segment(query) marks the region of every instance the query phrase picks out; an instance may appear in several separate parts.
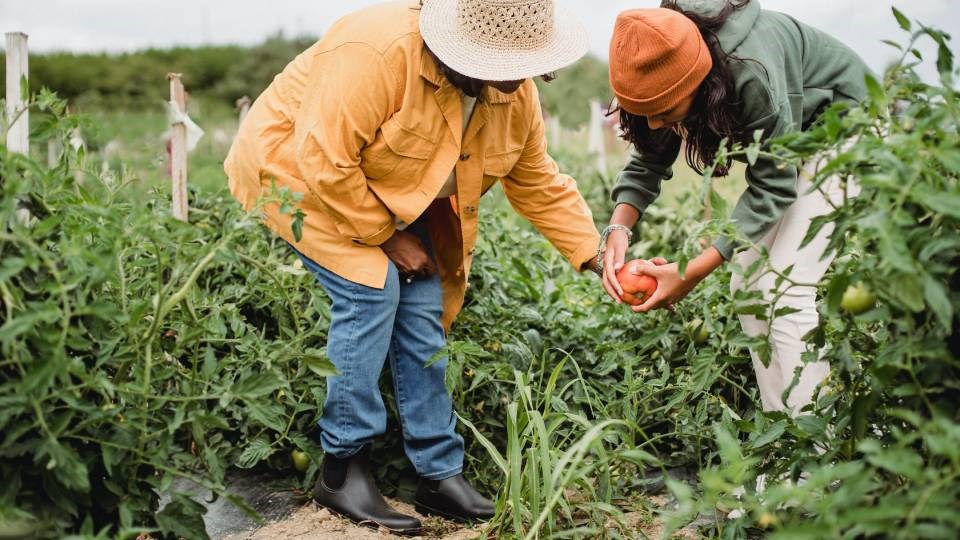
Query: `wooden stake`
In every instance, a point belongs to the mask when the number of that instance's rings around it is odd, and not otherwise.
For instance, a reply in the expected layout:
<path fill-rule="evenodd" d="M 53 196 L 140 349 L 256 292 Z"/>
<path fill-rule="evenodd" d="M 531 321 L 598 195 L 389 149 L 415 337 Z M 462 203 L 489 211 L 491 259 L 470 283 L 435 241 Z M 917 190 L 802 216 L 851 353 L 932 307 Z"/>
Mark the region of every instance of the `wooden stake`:
<path fill-rule="evenodd" d="M 5 34 L 6 42 L 6 116 L 8 127 L 6 145 L 9 151 L 29 155 L 29 122 L 27 106 L 28 93 L 24 91 L 27 87 L 28 75 L 28 37 L 25 33 L 13 32 Z"/>
<path fill-rule="evenodd" d="M 53 138 L 48 140 L 47 145 L 47 164 L 49 169 L 53 169 L 58 165 L 62 151 L 62 145 L 58 139 Z"/>
<path fill-rule="evenodd" d="M 187 129 L 185 123 L 175 119 L 171 124 L 170 157 L 170 170 L 172 185 L 172 213 L 175 218 L 186 222 L 188 217 L 187 182 Z M 167 76 L 170 83 L 171 102 L 182 116 L 186 114 L 186 97 L 180 74 L 170 73 Z"/>
<path fill-rule="evenodd" d="M 706 190 L 703 214 L 703 222 L 706 223 L 712 220 L 713 218 L 712 198 L 714 189 L 713 186 L 713 179 L 711 178 Z M 706 249 L 711 243 L 711 239 L 709 236 L 705 236 L 700 239 L 700 244 L 702 249 Z"/>
<path fill-rule="evenodd" d="M 239 123 L 243 124 L 242 123 L 248 112 L 252 103 L 251 99 L 247 96 L 243 96 L 236 100 L 235 104 L 237 110 L 239 114 Z"/>
<path fill-rule="evenodd" d="M 556 116 L 550 116 L 548 123 L 548 131 L 550 139 L 550 149 L 553 151 L 557 151 L 561 145 L 562 127 L 559 118 Z"/>
<path fill-rule="evenodd" d="M 588 152 L 596 156 L 597 161 L 596 165 L 598 170 L 601 174 L 606 174 L 607 170 L 605 136 L 604 137 L 605 125 L 602 103 L 598 100 L 591 100 L 590 104 L 591 114 L 589 129 L 589 137 Z"/>
<path fill-rule="evenodd" d="M 75 127 L 70 133 L 69 144 L 75 152 L 76 158 L 71 159 L 75 183 L 78 186 L 82 184 L 84 179 L 84 164 L 86 147 L 79 127 Z M 84 158 L 80 159 L 81 150 L 83 150 Z"/>

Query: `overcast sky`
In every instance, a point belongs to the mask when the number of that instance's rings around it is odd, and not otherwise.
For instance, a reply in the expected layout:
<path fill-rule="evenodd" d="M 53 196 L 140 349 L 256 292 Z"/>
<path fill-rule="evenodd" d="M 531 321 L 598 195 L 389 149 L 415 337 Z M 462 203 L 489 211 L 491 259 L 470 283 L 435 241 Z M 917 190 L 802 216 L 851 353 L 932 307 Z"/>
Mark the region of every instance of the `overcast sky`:
<path fill-rule="evenodd" d="M 320 35 L 344 13 L 376 3 L 380 0 L 146 0 L 0 0 L 0 31 L 22 31 L 29 34 L 31 50 L 122 51 L 155 46 L 243 43 L 251 45 L 280 30 L 288 35 L 307 34 Z M 918 19 L 947 31 L 960 39 L 960 6 L 958 0 L 756 0 L 765 8 L 785 12 L 834 35 L 857 50 L 875 70 L 881 70 L 893 55 L 890 48 L 879 43 L 880 39 L 901 37 L 889 7 L 894 4 L 912 19 Z M 640 7 L 656 7 L 660 0 L 557 0 L 559 4 L 581 17 L 591 36 L 593 53 L 605 58 L 614 19 L 621 10 Z"/>

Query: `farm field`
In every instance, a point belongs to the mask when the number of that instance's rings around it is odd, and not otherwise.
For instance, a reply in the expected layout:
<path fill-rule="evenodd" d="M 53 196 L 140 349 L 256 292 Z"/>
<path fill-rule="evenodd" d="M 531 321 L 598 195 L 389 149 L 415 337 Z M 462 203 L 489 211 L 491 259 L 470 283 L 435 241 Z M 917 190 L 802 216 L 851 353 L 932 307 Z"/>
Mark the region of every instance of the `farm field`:
<path fill-rule="evenodd" d="M 870 85 L 870 98 L 858 109 L 828 111 L 816 127 L 763 149 L 797 165 L 832 152 L 824 173 L 857 180 L 863 191 L 830 215 L 839 256 L 819 287 L 821 324 L 807 339 L 831 365 L 831 375 L 816 404 L 801 416 L 762 412 L 748 348 L 770 352 L 766 339 L 745 337 L 737 316 L 777 317 L 756 308 L 756 296 L 730 293 L 731 267 L 715 273 L 672 311 L 636 315 L 609 302 L 592 274 L 579 275 L 494 189 L 482 202 L 480 236 L 465 308 L 449 335 L 447 383 L 467 446 L 467 474 L 498 506 L 492 522 L 465 528 L 436 519 L 426 529 L 437 538 L 589 538 L 704 537 L 743 538 L 954 538 L 960 527 L 960 112 L 951 44 L 943 34 L 902 18 L 904 60 Z M 229 488 L 235 475 L 268 475 L 291 498 L 290 516 L 226 538 L 382 538 L 376 531 L 357 529 L 307 502 L 323 459 L 316 428 L 332 366 L 325 352 L 329 300 L 290 250 L 230 197 L 221 165 L 238 125 L 232 102 L 212 90 L 191 97 L 191 117 L 207 132 L 189 158 L 190 219 L 185 223 L 171 218 L 162 103 L 110 108 L 91 100 L 74 115 L 60 96 L 37 88 L 30 92 L 31 155 L 0 151 L 0 538 L 207 538 L 206 508 L 220 499 L 258 519 L 250 501 Z M 711 220 L 704 222 L 704 178 L 682 164 L 640 226 L 631 256 L 686 261 L 699 250 L 701 237 L 717 236 L 744 185 L 742 164 L 726 179 L 712 179 Z M 586 130 L 567 127 L 552 155 L 577 180 L 600 228 L 609 220 L 614 175 L 625 158 L 622 147 L 609 145 L 608 170 L 600 172 L 586 149 Z M 401 505 L 411 500 L 417 478 L 405 456 L 390 383 L 381 384 L 391 417 L 387 433 L 373 448 L 380 488 Z M 912 48 L 919 39 L 939 44 L 937 83 L 917 78 Z M 852 307 L 844 295 L 854 285 L 867 294 L 862 309 Z M 587 107 L 586 103 L 555 103 L 547 95 L 546 108 Z M 79 151 L 69 144 L 78 127 L 87 145 Z M 292 193 L 274 193 L 269 200 L 289 206 Z M 48 140 L 65 150 L 48 162 Z M 750 160 L 757 147 L 731 151 Z M 304 453 L 307 461 L 295 467 L 293 452 Z"/>

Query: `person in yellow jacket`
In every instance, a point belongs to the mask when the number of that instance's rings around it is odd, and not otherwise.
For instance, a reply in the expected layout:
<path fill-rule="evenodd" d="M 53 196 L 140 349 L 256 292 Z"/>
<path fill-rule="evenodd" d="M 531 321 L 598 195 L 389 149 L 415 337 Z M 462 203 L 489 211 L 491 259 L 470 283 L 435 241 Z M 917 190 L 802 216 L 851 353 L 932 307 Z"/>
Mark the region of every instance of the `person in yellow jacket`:
<path fill-rule="evenodd" d="M 499 180 L 512 206 L 544 234 L 577 270 L 595 270 L 599 237 L 590 212 L 573 179 L 560 173 L 547 148 L 535 77 L 546 76 L 584 56 L 587 46 L 586 32 L 575 19 L 557 9 L 552 0 L 428 0 L 385 3 L 352 13 L 335 24 L 325 37 L 293 60 L 254 103 L 224 164 L 232 194 L 248 209 L 277 187 L 304 194 L 298 206 L 306 215 L 298 241 L 291 218 L 274 205 L 265 208 L 265 224 L 293 247 L 331 298 L 332 311 L 327 350 L 340 375 L 328 379 L 327 396 L 319 427 L 326 457 L 314 497 L 322 505 L 355 520 L 406 533 L 419 531 L 420 521 L 392 510 L 377 491 L 367 460 L 369 444 L 386 430 L 386 410 L 377 384 L 385 360 L 390 359 L 407 454 L 422 479 L 415 498 L 418 511 L 469 520 L 491 518 L 494 506 L 463 479 L 463 439 L 456 433 L 452 402 L 444 384 L 445 361 L 430 363 L 462 305 L 476 240 L 481 196 Z"/>

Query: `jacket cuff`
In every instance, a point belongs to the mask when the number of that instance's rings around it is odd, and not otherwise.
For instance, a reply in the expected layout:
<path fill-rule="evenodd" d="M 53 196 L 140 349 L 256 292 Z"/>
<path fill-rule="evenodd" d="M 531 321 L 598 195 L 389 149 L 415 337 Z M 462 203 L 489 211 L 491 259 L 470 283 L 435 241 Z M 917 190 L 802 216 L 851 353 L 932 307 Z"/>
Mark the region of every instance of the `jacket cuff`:
<path fill-rule="evenodd" d="M 635 208 L 642 218 L 646 210 L 650 203 L 643 197 L 632 190 L 628 189 L 615 189 L 612 197 L 615 204 L 615 206 L 621 204 L 627 204 Z"/>
<path fill-rule="evenodd" d="M 742 245 L 732 237 L 725 236 L 718 239 L 713 245 L 718 251 L 725 261 L 730 261 L 734 253 Z"/>
<path fill-rule="evenodd" d="M 600 238 L 598 233 L 586 240 L 571 253 L 568 259 L 578 272 L 583 272 L 586 270 L 585 265 L 597 255 L 597 250 L 599 246 Z"/>
<path fill-rule="evenodd" d="M 351 239 L 354 244 L 369 246 L 378 246 L 382 244 L 392 237 L 396 230 L 396 226 L 395 222 L 391 220 L 387 225 L 371 235 L 360 238 L 353 238 Z"/>

